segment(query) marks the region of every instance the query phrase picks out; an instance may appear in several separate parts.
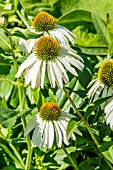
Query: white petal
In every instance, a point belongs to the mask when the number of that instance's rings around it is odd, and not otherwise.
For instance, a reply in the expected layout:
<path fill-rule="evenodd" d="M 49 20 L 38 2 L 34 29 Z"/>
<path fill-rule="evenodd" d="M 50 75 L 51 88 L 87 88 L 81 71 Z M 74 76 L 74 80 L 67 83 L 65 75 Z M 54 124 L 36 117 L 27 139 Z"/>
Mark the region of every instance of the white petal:
<path fill-rule="evenodd" d="M 41 62 L 41 60 L 37 60 L 32 69 L 31 70 L 31 74 L 32 72 L 31 77 L 31 87 L 34 88 L 36 87 L 36 80 L 38 72 L 40 68 L 42 60 Z"/>
<path fill-rule="evenodd" d="M 65 59 L 67 61 L 69 61 L 67 62 L 73 65 L 77 68 L 82 71 L 82 70 L 84 67 L 83 63 L 82 63 L 78 60 L 77 60 L 74 58 L 66 56 Z"/>
<path fill-rule="evenodd" d="M 61 70 L 63 79 L 64 79 L 65 83 L 69 84 L 67 83 L 69 83 L 69 79 L 67 74 L 62 64 L 57 60 L 56 63 L 60 70 Z"/>
<path fill-rule="evenodd" d="M 107 104 L 105 108 L 105 112 L 106 114 L 111 111 L 111 110 L 113 107 L 113 100 Z"/>
<path fill-rule="evenodd" d="M 52 62 L 52 65 L 51 65 L 55 76 L 56 82 L 58 86 L 58 87 L 62 89 L 63 88 L 62 75 L 61 71 L 60 71 L 55 62 Z"/>
<path fill-rule="evenodd" d="M 41 72 L 41 88 L 44 88 L 44 81 L 46 68 L 46 63 L 47 62 L 43 61 Z"/>
<path fill-rule="evenodd" d="M 34 46 L 37 40 L 38 39 L 30 39 L 26 41 L 26 45 L 25 46 L 28 52 L 29 53 L 30 53 Z"/>
<path fill-rule="evenodd" d="M 31 54 L 19 67 L 19 69 L 16 75 L 16 77 L 19 77 L 24 70 L 31 65 L 36 61 L 36 58 L 34 54 Z"/>
<path fill-rule="evenodd" d="M 47 67 L 48 76 L 50 83 L 53 88 L 55 88 L 55 77 L 52 67 L 52 63 L 50 62 L 52 61 L 48 62 Z"/>
<path fill-rule="evenodd" d="M 45 122 L 45 127 L 43 133 L 42 146 L 43 149 L 47 144 L 48 147 L 48 129 L 49 131 L 48 126 L 49 125 L 48 122 Z"/>
<path fill-rule="evenodd" d="M 62 57 L 60 60 L 67 70 L 73 74 L 73 75 L 78 76 L 78 75 L 74 68 L 70 66 L 70 65 L 65 59 L 65 55 L 63 59 Z"/>
<path fill-rule="evenodd" d="M 48 123 L 49 128 L 48 126 L 48 148 L 51 148 L 53 144 L 54 138 L 54 129 L 53 124 L 50 120 Z"/>
<path fill-rule="evenodd" d="M 58 127 L 59 125 L 61 132 L 62 130 L 63 140 L 66 145 L 70 145 L 69 144 L 66 134 L 66 130 L 62 124 L 58 121 L 57 120 Z"/>
<path fill-rule="evenodd" d="M 95 95 L 93 101 L 95 101 L 99 98 L 101 91 L 102 93 L 103 88 L 100 86 L 95 93 Z"/>
<path fill-rule="evenodd" d="M 56 139 L 58 148 L 61 148 L 62 142 L 62 134 L 60 128 L 59 130 L 59 126 L 58 126 L 56 121 L 54 121 L 54 125 L 56 134 Z"/>

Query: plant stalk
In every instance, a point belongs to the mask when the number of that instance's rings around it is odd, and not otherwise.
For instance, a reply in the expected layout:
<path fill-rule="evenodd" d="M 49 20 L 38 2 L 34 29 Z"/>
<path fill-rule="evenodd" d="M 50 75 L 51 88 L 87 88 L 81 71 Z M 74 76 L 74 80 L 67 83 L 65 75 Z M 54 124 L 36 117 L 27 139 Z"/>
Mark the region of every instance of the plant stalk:
<path fill-rule="evenodd" d="M 29 134 L 28 136 L 27 134 L 26 139 L 28 148 L 28 152 L 26 162 L 25 170 L 30 170 L 30 166 L 32 159 L 32 154 L 33 150 L 30 138 Z M 22 88 L 18 86 L 18 90 L 20 105 L 20 113 L 24 108 L 24 103 L 23 99 L 22 90 L 25 90 L 23 89 Z M 25 115 L 24 113 L 21 117 L 22 125 L 23 125 L 23 129 L 25 132 L 26 126 Z M 19 79 L 18 80 L 19 82 Z"/>
<path fill-rule="evenodd" d="M 99 151 L 103 157 L 105 161 L 111 170 L 113 170 L 113 168 L 111 164 L 106 158 L 102 152 L 100 152 L 99 147 L 100 146 L 94 134 L 93 133 L 89 124 L 84 118 L 79 111 L 71 98 L 66 88 L 65 87 L 64 85 L 63 88 L 63 89 L 66 95 L 74 109 L 78 116 L 79 116 L 86 126 L 93 140 Z"/>
<path fill-rule="evenodd" d="M 64 145 L 62 143 L 62 148 L 66 154 L 68 158 L 72 164 L 75 169 L 78 170 L 79 170 L 79 169 L 69 154 L 66 149 Z"/>

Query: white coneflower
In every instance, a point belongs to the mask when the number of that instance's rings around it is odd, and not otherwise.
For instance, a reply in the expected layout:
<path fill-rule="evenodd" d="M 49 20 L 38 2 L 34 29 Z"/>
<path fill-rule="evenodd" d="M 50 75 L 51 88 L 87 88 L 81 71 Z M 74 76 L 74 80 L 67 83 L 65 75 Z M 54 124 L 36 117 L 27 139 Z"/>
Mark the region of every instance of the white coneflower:
<path fill-rule="evenodd" d="M 68 44 L 68 41 L 72 43 L 73 46 L 75 44 L 74 37 L 76 37 L 76 35 L 75 35 L 66 28 L 62 26 L 56 24 L 56 21 L 54 17 L 46 12 L 41 12 L 37 14 L 34 19 L 32 23 L 32 27 L 30 29 L 31 31 L 36 33 L 39 34 L 43 34 L 43 36 L 50 36 L 56 39 L 62 44 Z M 26 49 L 28 53 L 29 54 L 33 48 L 35 43 L 36 43 L 37 39 L 38 38 L 34 39 L 24 40 L 22 37 L 19 42 L 21 50 Z"/>
<path fill-rule="evenodd" d="M 54 88 L 57 83 L 58 87 L 62 89 L 63 87 L 63 79 L 66 84 L 70 81 L 69 80 L 68 76 L 65 70 L 65 68 L 71 73 L 75 76 L 78 76 L 77 72 L 75 71 L 74 67 L 79 68 L 77 69 L 82 70 L 84 66 L 82 62 L 82 58 L 78 55 L 76 53 L 76 51 L 75 51 L 67 45 L 60 45 L 58 41 L 51 37 L 47 36 L 43 36 L 37 41 L 35 46 L 34 49 L 34 53 L 33 53 L 21 64 L 17 73 L 16 77 L 18 77 L 23 73 L 24 73 L 25 83 L 27 85 L 31 83 L 31 87 L 34 88 L 39 87 L 44 88 L 44 84 L 45 74 L 47 74 L 51 85 Z"/>
<path fill-rule="evenodd" d="M 45 147 L 52 148 L 54 140 L 55 141 L 56 141 L 57 146 L 60 148 L 63 142 L 67 145 L 69 145 L 69 143 L 68 139 L 66 135 L 66 131 L 68 123 L 70 120 L 70 119 L 74 117 L 74 116 L 63 111 L 61 111 L 61 110 L 55 103 L 51 102 L 48 102 L 41 106 L 39 113 L 28 123 L 28 124 L 24 134 L 25 136 L 29 134 L 30 131 L 34 128 L 35 128 L 34 133 L 33 131 L 32 141 L 34 145 L 39 147 L 43 149 Z M 71 137 L 74 141 L 76 139 L 75 134 L 74 136 L 74 132 Z M 75 132 L 81 135 L 81 133 L 77 128 Z"/>
<path fill-rule="evenodd" d="M 107 124 L 110 124 L 110 127 L 113 131 L 113 97 L 112 99 L 106 106 L 104 110 L 104 111 L 106 115 L 105 114 L 105 119 Z"/>
<path fill-rule="evenodd" d="M 88 97 L 92 100 L 90 101 L 94 101 L 96 100 L 100 97 L 107 97 L 112 95 L 113 93 L 113 59 L 108 59 L 110 60 L 107 60 L 103 63 L 99 69 L 98 74 L 98 78 L 94 80 L 93 79 L 89 85 L 90 87 L 91 85 L 91 87 L 88 93 Z"/>

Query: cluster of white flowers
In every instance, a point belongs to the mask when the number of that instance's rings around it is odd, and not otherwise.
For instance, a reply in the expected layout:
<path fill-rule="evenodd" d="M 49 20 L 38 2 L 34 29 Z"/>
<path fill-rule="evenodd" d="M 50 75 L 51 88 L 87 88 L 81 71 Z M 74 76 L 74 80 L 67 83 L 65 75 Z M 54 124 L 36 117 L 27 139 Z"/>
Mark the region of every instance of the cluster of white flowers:
<path fill-rule="evenodd" d="M 39 12 L 34 19 L 30 28 L 30 31 L 34 32 L 42 36 L 40 38 L 25 40 L 21 38 L 19 42 L 20 46 L 20 50 L 25 50 L 28 55 L 26 59 L 20 66 L 16 75 L 17 78 L 23 75 L 26 85 L 31 85 L 32 88 L 44 88 L 45 82 L 45 76 L 48 77 L 51 87 L 55 88 L 56 84 L 62 90 L 64 81 L 67 84 L 69 81 L 69 79 L 67 71 L 71 73 L 75 76 L 79 76 L 76 71 L 76 68 L 82 71 L 84 67 L 83 60 L 77 53 L 77 52 L 70 47 L 69 42 L 73 45 L 75 44 L 74 38 L 77 37 L 66 28 L 56 24 L 55 18 L 46 12 Z M 46 147 L 51 148 L 55 139 L 58 147 L 61 147 L 63 141 L 66 145 L 70 144 L 66 135 L 66 131 L 68 123 L 74 116 L 65 112 L 61 111 L 61 109 L 55 104 L 51 102 L 47 102 L 40 109 L 39 113 L 31 120 L 27 126 L 25 133 L 25 136 L 28 135 L 31 130 L 35 128 L 32 138 L 33 144 L 42 148 Z M 74 132 L 71 137 L 74 141 L 76 138 Z M 81 135 L 81 133 L 77 128 L 75 132 Z"/>

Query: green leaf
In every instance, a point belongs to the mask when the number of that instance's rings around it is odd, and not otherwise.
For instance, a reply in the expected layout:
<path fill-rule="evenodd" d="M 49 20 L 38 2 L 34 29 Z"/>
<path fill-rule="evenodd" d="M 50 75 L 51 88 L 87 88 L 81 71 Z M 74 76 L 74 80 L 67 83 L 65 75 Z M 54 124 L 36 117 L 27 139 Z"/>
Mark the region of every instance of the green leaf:
<path fill-rule="evenodd" d="M 5 167 L 1 170 L 19 170 L 16 168 L 12 165 Z"/>
<path fill-rule="evenodd" d="M 99 35 L 101 39 L 105 44 L 107 47 L 108 47 L 111 41 L 110 35 L 108 31 L 106 26 L 105 25 L 105 24 L 101 18 L 99 14 L 100 13 L 95 12 L 95 10 L 93 10 L 92 15 L 92 19 L 94 23 L 95 29 L 96 27 L 97 32 Z"/>
<path fill-rule="evenodd" d="M 18 90 L 16 86 L 14 86 L 13 90 L 10 101 L 10 105 L 14 107 L 15 109 L 19 101 L 18 92 Z"/>
<path fill-rule="evenodd" d="M 9 98 L 13 89 L 13 85 L 7 82 L 2 82 L 1 84 L 0 95 L 2 98 L 5 97 L 5 99 L 7 102 Z M 11 80 L 15 80 L 15 77 L 16 71 L 14 67 L 15 66 L 12 66 L 10 72 L 7 76 L 6 78 L 7 78 Z"/>
<path fill-rule="evenodd" d="M 0 48 L 4 49 L 3 50 L 8 52 L 11 51 L 11 48 L 9 44 L 10 44 L 9 38 L 4 32 L 2 28 L 0 28 Z"/>
<path fill-rule="evenodd" d="M 109 96 L 109 97 L 100 98 L 94 102 L 88 105 L 85 115 L 85 118 L 88 118 L 91 113 L 104 102 L 111 98 L 113 96 Z"/>
<path fill-rule="evenodd" d="M 55 103 L 56 103 L 56 99 L 54 94 L 52 90 L 50 89 L 49 88 L 49 93 L 50 101 L 54 102 Z"/>
<path fill-rule="evenodd" d="M 76 128 L 77 130 L 78 124 L 81 122 L 79 122 L 75 119 L 74 118 L 70 120 L 67 127 L 66 134 L 69 140 L 70 138 L 75 131 L 76 133 Z"/>
<path fill-rule="evenodd" d="M 64 151 L 63 149 L 61 149 L 54 151 L 54 153 L 52 154 L 54 157 L 54 161 L 55 159 L 57 163 L 61 165 L 64 161 L 63 161 L 66 156 L 67 158 L 67 156 Z M 69 154 L 71 154 L 71 153 L 76 151 L 76 147 L 70 146 L 72 147 L 67 147 L 66 149 Z M 54 156 L 54 155 L 55 155 L 56 156 Z"/>
<path fill-rule="evenodd" d="M 8 156 L 9 157 L 11 158 L 16 166 L 17 168 L 17 166 L 21 168 L 22 168 L 22 167 L 19 161 L 13 154 L 6 144 L 4 144 L 3 141 L 2 143 L 0 139 L 0 146 L 3 150 Z"/>
<path fill-rule="evenodd" d="M 3 126 L 7 128 L 11 128 L 15 123 L 17 118 L 18 112 L 16 111 L 14 111 L 10 109 L 4 108 L 0 108 L 0 124 L 1 122 Z"/>
<path fill-rule="evenodd" d="M 80 21 L 84 22 L 82 21 L 87 22 L 92 22 L 91 15 L 92 14 L 88 11 L 82 10 L 72 10 L 74 11 L 69 11 L 69 13 L 63 15 L 58 19 L 57 23 L 62 25 L 69 29 L 71 29 L 71 30 L 75 28 L 76 24 L 76 22 L 82 22 Z"/>
<path fill-rule="evenodd" d="M 109 142 L 104 142 L 99 148 L 99 149 L 109 161 L 113 164 L 113 142 L 111 141 L 107 141 Z"/>
<path fill-rule="evenodd" d="M 33 39 L 39 38 L 43 35 L 41 34 L 34 34 L 36 33 L 29 31 L 31 30 L 19 28 L 15 27 L 17 28 L 14 28 L 13 32 L 12 30 L 12 36 L 16 36 L 24 39 L 26 40 L 31 39 L 35 38 Z"/>

